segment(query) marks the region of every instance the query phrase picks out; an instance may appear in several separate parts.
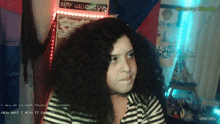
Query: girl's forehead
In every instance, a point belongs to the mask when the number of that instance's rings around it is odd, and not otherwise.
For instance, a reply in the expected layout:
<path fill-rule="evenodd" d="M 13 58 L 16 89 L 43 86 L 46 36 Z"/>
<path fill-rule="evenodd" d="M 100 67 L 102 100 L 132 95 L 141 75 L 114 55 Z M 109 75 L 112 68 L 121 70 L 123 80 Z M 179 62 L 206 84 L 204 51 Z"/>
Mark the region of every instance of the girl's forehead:
<path fill-rule="evenodd" d="M 133 49 L 133 47 L 131 43 L 129 38 L 125 35 L 122 36 L 118 39 L 117 40 L 113 45 L 113 49 L 110 54 L 113 55 L 121 54 L 126 53 Z"/>

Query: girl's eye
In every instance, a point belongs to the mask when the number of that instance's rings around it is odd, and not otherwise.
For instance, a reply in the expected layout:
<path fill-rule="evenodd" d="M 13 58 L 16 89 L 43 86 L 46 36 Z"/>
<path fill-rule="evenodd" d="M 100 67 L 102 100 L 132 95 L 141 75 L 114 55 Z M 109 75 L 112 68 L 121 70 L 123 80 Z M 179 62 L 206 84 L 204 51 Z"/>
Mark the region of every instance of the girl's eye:
<path fill-rule="evenodd" d="M 133 53 L 129 53 L 128 56 L 130 58 L 134 58 L 134 53 L 132 52 Z"/>
<path fill-rule="evenodd" d="M 117 59 L 117 57 L 112 57 L 111 60 L 111 62 L 115 62 Z"/>

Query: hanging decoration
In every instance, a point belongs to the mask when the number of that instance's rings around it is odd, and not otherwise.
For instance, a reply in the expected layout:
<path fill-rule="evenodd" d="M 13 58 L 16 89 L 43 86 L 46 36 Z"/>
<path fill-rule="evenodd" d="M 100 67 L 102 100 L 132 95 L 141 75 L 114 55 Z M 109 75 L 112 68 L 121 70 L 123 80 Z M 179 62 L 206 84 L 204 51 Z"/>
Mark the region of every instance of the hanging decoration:
<path fill-rule="evenodd" d="M 159 13 L 159 17 L 158 30 L 157 34 L 156 47 L 159 57 L 161 65 L 161 66 L 166 67 L 170 67 L 174 65 L 174 60 L 177 54 L 176 48 L 178 31 L 179 29 L 181 12 L 176 10 L 176 6 L 168 5 L 161 5 L 160 11 Z"/>
<path fill-rule="evenodd" d="M 191 74 L 188 69 L 186 65 L 186 62 L 187 58 L 192 57 L 196 57 L 193 55 L 188 55 L 184 53 L 183 53 L 178 57 L 173 73 L 172 80 L 175 80 L 181 82 L 194 82 L 195 84 L 195 80 L 193 78 L 193 73 Z"/>

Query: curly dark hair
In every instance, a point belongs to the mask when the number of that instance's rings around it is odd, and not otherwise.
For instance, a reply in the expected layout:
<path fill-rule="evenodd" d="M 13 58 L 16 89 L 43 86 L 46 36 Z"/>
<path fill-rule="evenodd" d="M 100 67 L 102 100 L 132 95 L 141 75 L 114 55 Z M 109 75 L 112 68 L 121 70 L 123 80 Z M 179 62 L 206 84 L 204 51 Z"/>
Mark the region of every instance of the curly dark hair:
<path fill-rule="evenodd" d="M 85 24 L 81 27 L 75 30 L 66 41 L 63 42 L 56 51 L 55 58 L 52 64 L 50 73 L 47 77 L 47 86 L 53 88 L 59 99 L 60 99 L 65 103 L 71 104 L 69 111 L 78 111 L 93 115 L 98 121 L 98 123 L 107 123 L 107 119 L 110 124 L 114 121 L 114 116 L 113 105 L 110 98 L 110 90 L 106 82 L 106 76 L 111 57 L 110 53 L 113 49 L 113 45 L 117 39 L 124 35 L 128 36 L 133 46 L 137 67 L 137 75 L 132 90 L 129 92 L 134 92 L 140 95 L 150 96 L 153 92 L 157 97 L 162 105 L 162 107 L 166 116 L 166 111 L 164 93 L 163 87 L 164 85 L 164 79 L 162 75 L 162 70 L 159 64 L 154 47 L 150 43 L 150 42 L 134 31 L 122 20 L 114 18 L 104 18 L 93 22 Z"/>

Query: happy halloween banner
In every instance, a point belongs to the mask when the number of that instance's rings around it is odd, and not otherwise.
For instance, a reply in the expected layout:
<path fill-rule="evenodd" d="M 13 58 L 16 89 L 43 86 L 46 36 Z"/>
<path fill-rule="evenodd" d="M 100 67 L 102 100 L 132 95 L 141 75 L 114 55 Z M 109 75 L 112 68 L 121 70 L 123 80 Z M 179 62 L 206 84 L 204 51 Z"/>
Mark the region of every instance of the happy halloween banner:
<path fill-rule="evenodd" d="M 101 4 L 91 3 L 81 2 L 67 1 L 63 1 L 61 0 L 59 4 L 60 9 L 61 8 L 72 9 L 82 10 L 91 11 L 103 12 L 107 12 L 107 8 L 108 8 L 107 4 Z"/>

